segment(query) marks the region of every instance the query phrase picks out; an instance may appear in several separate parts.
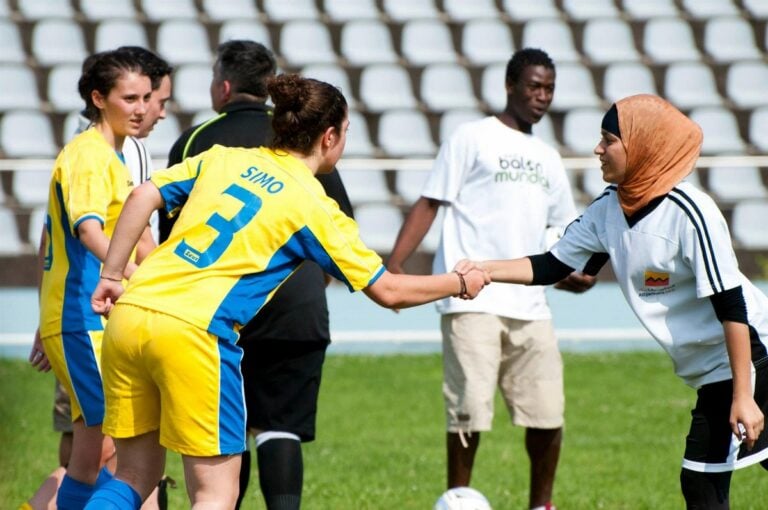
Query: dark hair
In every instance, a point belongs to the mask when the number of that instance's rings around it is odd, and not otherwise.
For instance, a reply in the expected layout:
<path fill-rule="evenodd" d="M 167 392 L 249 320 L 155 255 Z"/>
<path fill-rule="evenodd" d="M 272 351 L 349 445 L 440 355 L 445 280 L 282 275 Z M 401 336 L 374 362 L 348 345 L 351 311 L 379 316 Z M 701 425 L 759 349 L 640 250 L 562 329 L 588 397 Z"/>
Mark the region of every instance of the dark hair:
<path fill-rule="evenodd" d="M 342 93 L 334 86 L 318 80 L 301 77 L 295 74 L 282 74 L 268 80 L 267 85 L 269 93 L 275 106 L 272 122 L 274 137 L 270 147 L 274 149 L 292 149 L 304 154 L 309 154 L 315 141 L 327 128 L 334 127 L 340 131 L 347 114 L 347 103 Z"/>
<path fill-rule="evenodd" d="M 152 90 L 158 89 L 161 83 L 163 77 L 168 76 L 173 72 L 173 67 L 165 60 L 153 52 L 145 48 L 138 46 L 121 46 L 115 51 L 120 52 L 124 52 L 138 60 L 143 70 L 143 74 L 150 78 Z"/>
<path fill-rule="evenodd" d="M 507 84 L 512 84 L 517 83 L 523 73 L 524 69 L 530 66 L 543 66 L 554 71 L 555 65 L 547 53 L 539 49 L 529 48 L 524 48 L 514 53 L 507 65 L 505 80 Z"/>
<path fill-rule="evenodd" d="M 84 60 L 82 68 L 82 73 L 78 82 L 78 91 L 86 105 L 84 114 L 92 121 L 98 121 L 100 113 L 93 101 L 91 95 L 92 91 L 96 90 L 103 96 L 107 96 L 121 75 L 130 72 L 144 74 L 142 65 L 137 58 L 125 52 L 119 52 L 114 50 L 94 54 Z"/>
<path fill-rule="evenodd" d="M 244 93 L 263 98 L 268 96 L 266 81 L 276 73 L 276 61 L 271 51 L 262 44 L 248 40 L 231 40 L 220 44 L 217 49 L 217 56 L 215 67 L 218 71 L 220 79 L 230 81 L 233 93 Z"/>

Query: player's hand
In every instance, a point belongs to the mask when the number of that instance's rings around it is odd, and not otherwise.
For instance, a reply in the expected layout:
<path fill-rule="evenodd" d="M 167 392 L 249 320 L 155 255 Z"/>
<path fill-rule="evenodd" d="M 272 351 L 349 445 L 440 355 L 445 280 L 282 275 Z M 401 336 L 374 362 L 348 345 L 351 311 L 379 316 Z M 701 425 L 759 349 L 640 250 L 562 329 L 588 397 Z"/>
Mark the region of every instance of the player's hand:
<path fill-rule="evenodd" d="M 91 298 L 92 309 L 97 313 L 102 315 L 108 317 L 115 303 L 122 294 L 124 290 L 121 282 L 101 278 Z"/>
<path fill-rule="evenodd" d="M 729 421 L 732 431 L 740 440 L 745 441 L 748 449 L 752 449 L 758 437 L 764 428 L 764 416 L 754 399 L 751 396 L 747 398 L 733 400 Z"/>
<path fill-rule="evenodd" d="M 45 352 L 40 336 L 39 327 L 35 333 L 33 344 L 28 359 L 33 368 L 41 372 L 48 372 L 51 368 L 50 362 Z"/>
<path fill-rule="evenodd" d="M 466 286 L 466 292 L 458 297 L 464 299 L 474 299 L 490 280 L 487 272 L 479 268 L 475 267 L 464 274 L 460 273 L 464 279 Z"/>
<path fill-rule="evenodd" d="M 554 285 L 555 289 L 563 290 L 575 293 L 582 293 L 592 288 L 597 281 L 597 277 L 574 271 L 566 277 Z"/>

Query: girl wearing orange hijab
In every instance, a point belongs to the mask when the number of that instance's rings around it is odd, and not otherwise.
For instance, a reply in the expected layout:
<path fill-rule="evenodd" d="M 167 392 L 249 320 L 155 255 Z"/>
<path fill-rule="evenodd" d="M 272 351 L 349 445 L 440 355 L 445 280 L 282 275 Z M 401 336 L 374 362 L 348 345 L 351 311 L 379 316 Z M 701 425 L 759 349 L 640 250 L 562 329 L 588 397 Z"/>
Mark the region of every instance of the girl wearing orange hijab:
<path fill-rule="evenodd" d="M 544 285 L 555 283 L 574 270 L 585 270 L 597 259 L 609 259 L 624 296 L 637 317 L 672 359 L 677 376 L 697 390 L 698 396 L 687 438 L 681 474 L 681 487 L 688 509 L 727 509 L 731 471 L 757 463 L 768 469 L 768 435 L 764 431 L 764 415 L 768 410 L 768 300 L 739 270 L 725 219 L 712 199 L 683 179 L 694 169 L 702 141 L 701 128 L 666 101 L 653 95 L 635 95 L 619 101 L 606 113 L 595 154 L 599 156 L 604 180 L 610 184 L 568 228 L 558 243 L 547 253 L 514 260 L 463 262 L 459 271 L 479 265 L 489 273 L 493 281 L 523 284 Z"/>

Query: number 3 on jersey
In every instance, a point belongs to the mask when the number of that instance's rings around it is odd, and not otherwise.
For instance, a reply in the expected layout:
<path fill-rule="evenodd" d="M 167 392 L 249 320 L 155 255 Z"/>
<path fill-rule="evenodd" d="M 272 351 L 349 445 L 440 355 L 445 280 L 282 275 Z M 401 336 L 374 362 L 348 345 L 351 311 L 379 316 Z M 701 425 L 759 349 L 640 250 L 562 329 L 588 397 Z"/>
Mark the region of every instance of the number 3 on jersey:
<path fill-rule="evenodd" d="M 217 213 L 211 215 L 206 224 L 218 232 L 219 234 L 205 251 L 200 251 L 190 246 L 184 238 L 175 249 L 175 254 L 199 268 L 206 268 L 218 260 L 233 240 L 234 234 L 250 222 L 260 209 L 262 202 L 258 196 L 238 185 L 232 184 L 222 193 L 232 196 L 243 203 L 243 207 L 229 220 Z"/>

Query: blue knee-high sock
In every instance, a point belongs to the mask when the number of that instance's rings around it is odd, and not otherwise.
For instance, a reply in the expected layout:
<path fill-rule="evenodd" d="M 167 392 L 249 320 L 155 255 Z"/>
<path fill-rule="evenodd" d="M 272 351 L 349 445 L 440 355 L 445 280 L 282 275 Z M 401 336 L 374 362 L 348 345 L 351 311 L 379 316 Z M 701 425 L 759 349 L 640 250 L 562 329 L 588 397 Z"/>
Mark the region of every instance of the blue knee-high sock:
<path fill-rule="evenodd" d="M 95 489 L 99 488 L 106 483 L 114 478 L 114 474 L 110 472 L 105 465 L 99 472 L 95 485 Z"/>
<path fill-rule="evenodd" d="M 85 510 L 136 510 L 140 509 L 142 502 L 140 495 L 127 483 L 118 479 L 113 479 L 105 483 L 94 492 L 84 509 Z"/>
<path fill-rule="evenodd" d="M 75 480 L 68 475 L 65 475 L 57 493 L 57 510 L 81 510 L 85 507 L 86 503 L 91 496 L 94 490 L 94 485 L 89 484 Z"/>

